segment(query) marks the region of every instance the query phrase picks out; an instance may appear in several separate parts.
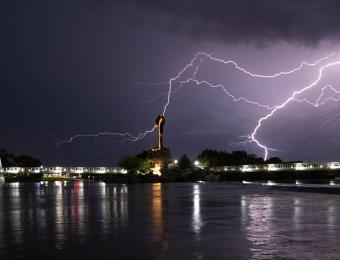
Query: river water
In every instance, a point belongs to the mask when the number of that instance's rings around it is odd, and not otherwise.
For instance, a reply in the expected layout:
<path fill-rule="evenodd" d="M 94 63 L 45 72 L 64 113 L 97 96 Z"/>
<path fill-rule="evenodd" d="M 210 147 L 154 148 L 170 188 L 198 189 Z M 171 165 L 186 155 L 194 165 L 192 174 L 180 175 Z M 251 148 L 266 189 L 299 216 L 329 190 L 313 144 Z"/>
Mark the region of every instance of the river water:
<path fill-rule="evenodd" d="M 130 185 L 81 182 L 9 183 L 0 185 L 0 259 L 171 259 L 336 259 L 340 258 L 340 195 L 266 190 L 262 188 L 239 184 L 217 183 L 128 184 Z"/>

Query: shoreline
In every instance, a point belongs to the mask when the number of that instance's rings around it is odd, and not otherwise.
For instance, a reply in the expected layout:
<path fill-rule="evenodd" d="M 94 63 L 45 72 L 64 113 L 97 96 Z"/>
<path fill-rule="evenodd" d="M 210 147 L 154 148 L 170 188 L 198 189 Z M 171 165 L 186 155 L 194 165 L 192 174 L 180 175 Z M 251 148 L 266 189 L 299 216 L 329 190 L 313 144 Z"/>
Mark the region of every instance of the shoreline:
<path fill-rule="evenodd" d="M 47 176 L 41 173 L 39 174 L 32 174 L 26 173 L 14 175 L 10 174 L 4 174 L 3 177 L 5 182 L 29 182 L 52 181 L 72 181 L 76 180 L 87 181 L 85 180 L 112 183 L 152 183 L 159 182 L 163 183 L 174 182 L 195 182 L 199 181 L 214 182 L 226 181 L 237 182 L 262 182 L 269 181 L 293 183 L 297 180 L 302 180 L 311 182 L 321 180 L 329 181 L 334 180 L 339 176 L 336 172 L 321 171 L 305 172 L 284 171 L 280 172 L 243 172 L 223 173 L 219 173 L 203 170 L 188 170 L 186 171 L 169 171 L 161 176 L 157 175 L 149 174 L 144 175 L 140 174 L 93 174 L 71 175 L 63 175 Z"/>
<path fill-rule="evenodd" d="M 176 179 L 173 175 L 171 179 L 166 176 L 144 175 L 128 175 L 120 176 L 116 175 L 108 176 L 95 176 L 98 178 L 76 178 L 73 176 L 32 176 L 28 175 L 5 178 L 3 184 L 18 183 L 22 183 L 61 182 L 96 182 L 98 183 L 103 182 L 109 184 L 136 184 L 159 183 L 227 183 L 247 186 L 250 188 L 259 188 L 262 190 L 270 190 L 294 192 L 306 192 L 326 194 L 340 194 L 340 178 L 336 178 L 335 176 L 322 176 L 314 174 L 307 176 L 310 178 L 287 179 L 283 179 L 276 175 L 276 179 L 265 179 L 263 178 L 251 181 L 232 178 L 214 178 L 208 175 L 202 181 L 202 178 L 184 178 Z"/>
<path fill-rule="evenodd" d="M 292 192 L 308 192 L 313 193 L 334 194 L 340 194 L 340 181 L 338 184 L 332 183 L 332 181 L 331 180 L 329 184 L 323 183 L 319 183 L 311 184 L 307 182 L 302 181 L 298 181 L 300 182 L 295 184 L 283 183 L 265 183 L 255 182 L 243 183 L 244 185 L 248 185 L 252 187 L 260 187 L 269 190 L 287 191 Z"/>

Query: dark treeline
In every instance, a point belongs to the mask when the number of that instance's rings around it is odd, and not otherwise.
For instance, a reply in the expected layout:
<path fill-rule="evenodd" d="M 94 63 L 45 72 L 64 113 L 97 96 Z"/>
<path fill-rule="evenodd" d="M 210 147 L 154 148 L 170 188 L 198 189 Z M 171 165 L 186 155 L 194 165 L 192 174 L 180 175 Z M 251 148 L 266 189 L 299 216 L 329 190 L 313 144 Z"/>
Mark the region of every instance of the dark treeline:
<path fill-rule="evenodd" d="M 38 159 L 30 157 L 32 156 L 26 155 L 21 155 L 17 156 L 12 153 L 11 153 L 4 149 L 0 149 L 0 156 L 3 168 L 4 167 L 38 167 L 42 165 L 41 161 Z"/>
<path fill-rule="evenodd" d="M 277 157 L 273 157 L 265 161 L 263 158 L 259 157 L 254 154 L 249 154 L 245 151 L 234 151 L 232 152 L 220 151 L 209 149 L 204 149 L 197 157 L 200 163 L 208 167 L 224 166 L 237 165 L 254 164 L 273 163 L 280 163 L 283 161 Z"/>
<path fill-rule="evenodd" d="M 209 149 L 205 149 L 196 157 L 198 161 L 198 165 L 204 166 L 208 168 L 212 167 L 225 166 L 237 165 L 254 164 L 277 163 L 282 163 L 281 159 L 277 157 L 273 157 L 265 161 L 263 158 L 259 157 L 254 154 L 249 154 L 245 151 L 242 150 L 229 152 L 225 151 L 220 151 Z M 150 173 L 150 163 L 152 159 L 152 153 L 149 151 L 144 151 L 140 153 L 135 155 L 125 156 L 119 161 L 119 166 L 125 168 L 131 173 Z M 171 167 L 172 170 L 178 170 L 195 169 L 197 168 L 186 154 L 183 154 L 179 159 L 176 164 L 172 164 Z"/>

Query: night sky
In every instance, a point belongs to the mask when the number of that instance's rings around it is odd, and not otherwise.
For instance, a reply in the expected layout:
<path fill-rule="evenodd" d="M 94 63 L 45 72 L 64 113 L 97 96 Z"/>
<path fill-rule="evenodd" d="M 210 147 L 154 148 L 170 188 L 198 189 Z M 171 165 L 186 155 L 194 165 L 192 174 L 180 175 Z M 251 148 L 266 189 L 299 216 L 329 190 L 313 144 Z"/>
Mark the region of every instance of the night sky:
<path fill-rule="evenodd" d="M 149 149 L 156 145 L 156 136 L 154 132 L 138 142 L 121 142 L 122 138 L 117 136 L 81 137 L 70 143 L 57 145 L 58 140 L 67 140 L 77 134 L 94 134 L 98 132 L 130 132 L 135 135 L 153 127 L 156 116 L 163 111 L 169 86 L 167 82 L 192 60 L 199 50 L 218 58 L 235 61 L 241 66 L 252 72 L 260 74 L 272 74 L 298 67 L 302 61 L 313 62 L 333 52 L 339 52 L 326 61 L 315 67 L 307 67 L 293 74 L 272 79 L 253 78 L 238 71 L 233 66 L 204 60 L 197 74 L 197 79 L 223 85 L 237 97 L 242 96 L 271 106 L 280 104 L 296 90 L 308 85 L 316 79 L 321 65 L 340 60 L 340 2 L 335 0 L 288 0 L 284 1 L 200 0 L 177 1 L 173 0 L 60 0 L 56 1 L 36 0 L 1 0 L 0 5 L 1 32 L 0 83 L 1 97 L 0 146 L 19 155 L 25 153 L 41 159 L 45 165 L 115 165 L 121 156 Z M 186 84 L 173 94 L 166 113 L 165 144 L 171 151 L 175 159 L 185 152 L 193 159 L 204 148 L 224 150 L 243 149 L 263 157 L 263 150 L 251 143 L 233 149 L 231 143 L 245 140 L 242 136 L 250 135 L 260 118 L 269 111 L 243 102 L 236 103 L 220 89 Z M 288 160 L 340 161 L 340 102 L 331 101 L 317 108 L 307 104 L 293 102 L 266 122 L 256 135 L 262 143 L 279 150 L 269 154 Z M 330 84 L 340 90 L 340 66 L 335 66 L 326 71 L 317 87 L 307 93 L 309 99 L 317 99 L 323 86 Z M 178 89 L 179 83 L 174 83 L 174 89 Z"/>

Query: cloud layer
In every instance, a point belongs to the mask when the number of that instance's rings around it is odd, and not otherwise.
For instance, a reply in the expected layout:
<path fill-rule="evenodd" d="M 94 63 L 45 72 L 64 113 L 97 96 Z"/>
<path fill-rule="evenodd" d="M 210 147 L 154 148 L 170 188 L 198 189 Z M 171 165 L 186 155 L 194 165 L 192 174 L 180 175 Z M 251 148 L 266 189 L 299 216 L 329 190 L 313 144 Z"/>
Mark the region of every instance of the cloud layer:
<path fill-rule="evenodd" d="M 160 26 L 164 29 L 187 35 L 196 39 L 209 40 L 222 40 L 226 42 L 239 42 L 255 44 L 268 44 L 279 41 L 283 41 L 295 44 L 300 44 L 308 46 L 312 46 L 323 40 L 337 41 L 340 37 L 340 1 L 332 0 L 287 0 L 283 1 L 277 0 L 189 0 L 182 1 L 167 0 L 114 0 L 127 4 L 135 6 L 138 13 L 144 12 L 144 17 L 153 22 L 156 26 Z"/>

